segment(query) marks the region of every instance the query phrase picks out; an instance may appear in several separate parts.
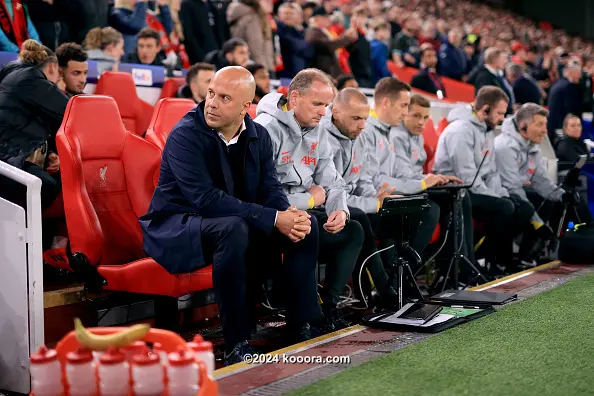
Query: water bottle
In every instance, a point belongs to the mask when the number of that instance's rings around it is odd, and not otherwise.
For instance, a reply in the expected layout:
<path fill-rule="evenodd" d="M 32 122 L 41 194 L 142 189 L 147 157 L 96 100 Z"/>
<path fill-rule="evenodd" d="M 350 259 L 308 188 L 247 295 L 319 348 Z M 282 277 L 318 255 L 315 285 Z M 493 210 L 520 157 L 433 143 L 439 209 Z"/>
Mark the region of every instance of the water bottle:
<path fill-rule="evenodd" d="M 113 396 L 128 395 L 130 386 L 129 365 L 125 360 L 125 356 L 117 348 L 109 347 L 106 352 L 102 354 L 99 360 L 99 366 L 98 370 L 99 374 L 99 384 L 101 396 Z"/>
<path fill-rule="evenodd" d="M 160 342 L 155 342 L 152 349 L 154 353 L 156 353 L 159 355 L 161 363 L 166 366 L 167 365 L 168 359 L 167 353 Z"/>
<path fill-rule="evenodd" d="M 146 354 L 148 351 L 148 347 L 144 341 L 136 341 L 126 346 L 121 348 L 120 350 L 124 355 L 126 361 L 131 362 L 134 356 L 140 354 Z"/>
<path fill-rule="evenodd" d="M 64 391 L 62 381 L 61 369 L 56 350 L 49 349 L 43 344 L 37 352 L 31 355 L 30 359 L 31 389 L 35 396 L 58 396 L 62 395 Z"/>
<path fill-rule="evenodd" d="M 191 349 L 194 353 L 196 360 L 203 361 L 206 366 L 208 375 L 212 376 L 215 366 L 215 357 L 213 351 L 213 347 L 212 343 L 204 340 L 199 334 L 194 337 L 193 341 L 187 344 L 188 348 Z"/>
<path fill-rule="evenodd" d="M 158 354 L 150 352 L 147 353 L 135 355 L 132 360 L 132 373 L 134 384 L 134 390 L 135 396 L 161 396 L 164 391 L 164 371 L 160 363 L 160 359 Z"/>
<path fill-rule="evenodd" d="M 70 387 L 69 392 L 69 396 L 89 396 L 97 394 L 97 387 L 96 366 L 91 351 L 80 347 L 77 351 L 69 352 L 66 356 L 67 360 L 66 369 L 66 373 L 67 381 Z"/>
<path fill-rule="evenodd" d="M 195 395 L 198 391 L 199 374 L 198 365 L 195 360 L 193 352 L 180 347 L 177 352 L 170 353 L 168 357 L 169 364 L 168 369 L 168 378 L 169 394 L 172 395 Z"/>

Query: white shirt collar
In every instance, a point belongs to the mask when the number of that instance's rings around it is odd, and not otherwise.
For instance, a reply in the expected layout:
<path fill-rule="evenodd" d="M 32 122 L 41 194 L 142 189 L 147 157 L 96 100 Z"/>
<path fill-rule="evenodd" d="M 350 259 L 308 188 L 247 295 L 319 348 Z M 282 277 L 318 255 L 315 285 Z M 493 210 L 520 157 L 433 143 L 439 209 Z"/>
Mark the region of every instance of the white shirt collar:
<path fill-rule="evenodd" d="M 240 136 L 246 129 L 246 125 L 244 120 L 239 131 L 228 143 L 225 137 L 221 132 L 217 132 L 222 141 L 228 146 L 232 145 L 237 143 Z"/>

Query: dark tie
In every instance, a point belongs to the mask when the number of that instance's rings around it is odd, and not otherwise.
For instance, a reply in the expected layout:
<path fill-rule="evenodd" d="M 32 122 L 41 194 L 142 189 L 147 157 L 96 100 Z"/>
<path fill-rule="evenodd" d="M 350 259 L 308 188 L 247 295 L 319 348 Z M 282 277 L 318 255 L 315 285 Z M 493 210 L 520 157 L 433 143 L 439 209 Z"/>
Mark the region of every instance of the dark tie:
<path fill-rule="evenodd" d="M 437 89 L 438 90 L 442 91 L 442 94 L 444 90 L 443 89 L 442 84 L 435 72 L 433 72 L 429 71 L 428 74 L 430 78 L 433 82 L 435 86 Z"/>

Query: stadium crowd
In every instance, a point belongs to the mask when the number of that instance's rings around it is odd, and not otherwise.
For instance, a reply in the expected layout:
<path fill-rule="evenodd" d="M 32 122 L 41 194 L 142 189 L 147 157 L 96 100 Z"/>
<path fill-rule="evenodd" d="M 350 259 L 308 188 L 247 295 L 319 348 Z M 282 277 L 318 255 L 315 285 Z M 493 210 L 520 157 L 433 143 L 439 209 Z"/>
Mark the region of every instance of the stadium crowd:
<path fill-rule="evenodd" d="M 48 208 L 60 192 L 60 161 L 53 141 L 70 97 L 84 93 L 89 60 L 97 60 L 100 71 L 117 71 L 120 62 L 188 69 L 186 83 L 176 95 L 192 99 L 198 104 L 172 131 L 163 151 L 159 182 L 147 214 L 140 219 L 146 253 L 172 273 L 190 272 L 211 263 L 226 344 L 225 363 L 239 362 L 250 350 L 251 310 L 263 277 L 279 271 L 271 265 L 284 253 L 282 272 L 288 328 L 298 341 L 349 325 L 339 316 L 339 301 L 346 284 L 366 264 L 383 306 L 394 306 L 396 293 L 385 269 L 390 254 L 377 254 L 390 240 L 375 242 L 380 210 L 387 196 L 429 193 L 429 210 L 425 211 L 410 245 L 424 258 L 438 223 L 446 230 L 451 218 L 449 196 L 434 187 L 454 183 L 470 183 L 479 175 L 462 202 L 463 255 L 476 265 L 476 255 L 486 258 L 485 270 L 495 277 L 533 263 L 542 245 L 553 238 L 565 202 L 574 202 L 575 195 L 554 184 L 548 176 L 539 147 L 546 133 L 568 162 L 587 150 L 580 142 L 582 113 L 593 111 L 591 42 L 478 3 L 451 0 L 404 2 L 334 0 L 299 2 L 240 0 L 229 4 L 203 0 L 116 0 L 111 8 L 107 1 L 0 0 L 0 50 L 19 52 L 19 60 L 0 69 L 0 159 L 39 177 L 42 181 L 42 206 Z M 431 102 L 392 75 L 391 68 L 418 68 L 411 87 L 448 98 L 441 79 L 446 77 L 475 85 L 476 101 L 453 109 L 439 141 L 432 174 L 423 172 L 426 159 L 422 134 L 429 117 Z M 291 79 L 286 95 L 270 92 L 270 76 Z M 317 297 L 316 262 L 327 264 L 320 305 Z M 5 184 L 2 195 L 18 202 L 18 186 Z M 477 274 L 464 266 L 460 277 L 466 285 L 475 282 Z M 374 88 L 373 109 L 357 87 Z M 482 223 L 482 238 L 476 242 L 473 218 Z M 519 255 L 513 255 L 513 239 L 522 234 Z M 251 103 L 258 103 L 256 119 L 246 116 Z M 448 245 L 442 256 L 445 263 L 457 247 Z M 493 130 L 501 125 L 502 133 L 496 137 Z"/>

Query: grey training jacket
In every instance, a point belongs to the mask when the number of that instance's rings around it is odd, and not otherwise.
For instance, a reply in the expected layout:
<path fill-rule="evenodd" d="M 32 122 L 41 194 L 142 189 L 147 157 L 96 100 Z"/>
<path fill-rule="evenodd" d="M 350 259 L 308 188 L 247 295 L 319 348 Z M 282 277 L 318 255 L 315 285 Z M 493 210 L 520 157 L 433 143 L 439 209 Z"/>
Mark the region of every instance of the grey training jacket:
<path fill-rule="evenodd" d="M 509 197 L 508 191 L 501 185 L 500 176 L 496 169 L 494 147 L 494 133 L 487 130 L 487 125 L 476 118 L 470 105 L 465 105 L 453 109 L 448 116 L 449 124 L 439 137 L 435 158 L 434 169 L 436 174 L 452 175 L 458 177 L 465 183 L 472 183 L 478 168 L 484 155 L 488 151 L 487 157 L 473 186 L 470 190 L 472 193 L 500 197 Z"/>
<path fill-rule="evenodd" d="M 416 184 L 420 182 L 424 179 L 423 170 L 427 157 L 424 147 L 424 140 L 422 135 L 416 136 L 410 133 L 402 123 L 400 126 L 392 128 L 393 143 L 394 149 L 394 159 L 395 163 L 393 176 L 403 181 Z M 420 186 L 419 190 L 413 192 L 420 192 L 423 188 Z"/>
<path fill-rule="evenodd" d="M 525 183 L 530 182 L 529 188 L 531 188 L 542 197 L 554 201 L 560 201 L 565 190 L 556 186 L 549 178 L 539 146 L 523 138 L 514 123 L 514 117 L 509 117 L 503 122 L 501 134 L 495 138 L 495 155 L 497 169 L 500 175 L 502 184 L 510 194 L 514 194 L 524 200 L 529 201 L 524 189 Z M 533 220 L 543 222 L 536 213 Z"/>
<path fill-rule="evenodd" d="M 395 154 L 393 127 L 384 123 L 377 119 L 373 111 L 367 120 L 365 130 L 360 137 L 364 138 L 367 144 L 371 149 L 369 171 L 372 176 L 374 187 L 379 190 L 386 182 L 390 188 L 396 188 L 395 194 L 413 194 L 422 191 L 423 188 L 421 180 L 403 180 L 397 177 Z"/>
<path fill-rule="evenodd" d="M 319 126 L 312 128 L 301 128 L 295 119 L 293 110 L 287 111 L 281 110 L 287 99 L 281 94 L 271 93 L 263 97 L 257 107 L 257 117 L 253 120 L 266 128 L 271 138 L 273 146 L 273 154 L 279 179 L 288 197 L 290 204 L 301 210 L 311 209 L 312 195 L 306 191 L 316 185 L 324 188 L 326 195 L 325 210 L 329 214 L 337 210 L 343 210 L 348 213 L 346 185 L 336 170 L 325 130 Z"/>
<path fill-rule="evenodd" d="M 370 151 L 361 135 L 354 141 L 342 134 L 332 122 L 332 118 L 331 114 L 322 118 L 320 125 L 328 134 L 328 139 L 333 155 L 334 162 L 336 169 L 346 183 L 346 189 L 348 194 L 347 201 L 349 206 L 360 209 L 366 213 L 377 213 L 378 207 L 377 191 L 373 185 L 372 179 L 368 169 Z"/>

